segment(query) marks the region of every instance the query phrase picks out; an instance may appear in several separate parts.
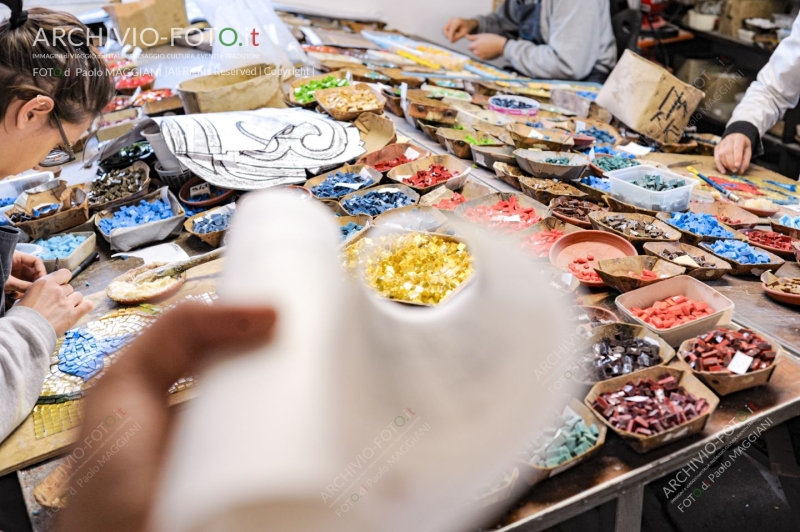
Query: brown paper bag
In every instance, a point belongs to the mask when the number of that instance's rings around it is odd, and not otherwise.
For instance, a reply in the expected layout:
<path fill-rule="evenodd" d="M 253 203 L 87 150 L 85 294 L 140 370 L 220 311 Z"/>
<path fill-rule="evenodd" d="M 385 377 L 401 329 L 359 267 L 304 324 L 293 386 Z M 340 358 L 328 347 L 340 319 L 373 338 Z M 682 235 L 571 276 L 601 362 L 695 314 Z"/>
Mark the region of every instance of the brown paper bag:
<path fill-rule="evenodd" d="M 145 49 L 171 43 L 173 28 L 177 29 L 189 26 L 189 22 L 185 7 L 184 0 L 143 0 L 123 3 L 119 0 L 114 0 L 102 7 L 108 13 L 118 34 L 118 38 L 123 44 L 135 46 Z"/>
<path fill-rule="evenodd" d="M 645 59 L 627 49 L 604 85 L 597 98 L 596 103 L 607 109 L 621 121 L 636 131 L 662 144 L 679 142 L 685 128 L 690 121 L 704 93 L 692 86 L 684 83 L 661 67 Z"/>

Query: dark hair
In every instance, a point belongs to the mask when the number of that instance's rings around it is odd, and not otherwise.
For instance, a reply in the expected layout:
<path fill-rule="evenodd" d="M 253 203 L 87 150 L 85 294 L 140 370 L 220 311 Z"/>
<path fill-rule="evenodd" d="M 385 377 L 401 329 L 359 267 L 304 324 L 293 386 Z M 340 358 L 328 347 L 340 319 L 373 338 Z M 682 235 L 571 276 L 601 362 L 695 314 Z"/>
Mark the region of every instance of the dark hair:
<path fill-rule="evenodd" d="M 27 12 L 22 10 L 21 0 L 1 1 L 12 9 L 11 19 L 0 24 L 0 117 L 4 116 L 14 97 L 27 102 L 39 95 L 48 96 L 54 100 L 55 106 L 50 122 L 55 126 L 55 115 L 63 121 L 75 124 L 100 114 L 114 96 L 114 81 L 107 69 L 104 60 L 89 43 L 90 36 L 88 28 L 72 15 L 44 8 L 33 8 Z"/>

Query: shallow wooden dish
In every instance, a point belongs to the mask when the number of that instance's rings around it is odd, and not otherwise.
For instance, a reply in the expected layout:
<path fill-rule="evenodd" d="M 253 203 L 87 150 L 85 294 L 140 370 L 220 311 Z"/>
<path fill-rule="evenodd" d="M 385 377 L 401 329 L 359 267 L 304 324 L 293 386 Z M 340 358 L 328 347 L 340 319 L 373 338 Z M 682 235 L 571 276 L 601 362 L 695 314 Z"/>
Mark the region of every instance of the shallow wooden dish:
<path fill-rule="evenodd" d="M 398 86 L 406 83 L 409 89 L 416 89 L 420 87 L 424 84 L 425 80 L 423 77 L 413 76 L 406 74 L 402 69 L 396 68 L 382 68 L 378 70 L 389 79 L 390 84 Z"/>
<path fill-rule="evenodd" d="M 455 214 L 460 218 L 467 222 L 479 227 L 485 228 L 485 226 L 471 222 L 464 217 L 467 210 L 480 206 L 485 206 L 490 207 L 502 201 L 508 201 L 512 196 L 516 197 L 518 204 L 525 208 L 533 208 L 538 216 L 543 219 L 547 217 L 551 214 L 547 207 L 539 202 L 527 196 L 517 193 L 513 193 L 497 192 L 472 200 L 461 205 L 455 210 Z M 519 230 L 529 229 L 526 227 Z"/>
<path fill-rule="evenodd" d="M 789 305 L 800 305 L 800 295 L 791 294 L 772 288 L 765 283 L 762 283 L 762 288 L 768 297 L 776 301 Z"/>
<path fill-rule="evenodd" d="M 712 203 L 690 202 L 689 211 L 694 213 L 709 214 L 716 217 L 720 221 L 727 224 L 734 229 L 738 229 L 754 227 L 759 224 L 759 217 L 736 205 L 737 204 L 716 201 Z M 723 217 L 734 221 L 733 223 L 720 220 Z"/>
<path fill-rule="evenodd" d="M 427 137 L 434 142 L 439 143 L 439 139 L 436 133 L 439 128 L 444 127 L 449 127 L 446 125 L 435 123 L 430 123 L 422 120 L 418 120 L 417 122 L 420 128 Z"/>
<path fill-rule="evenodd" d="M 503 146 L 503 142 L 486 133 L 480 132 L 473 132 L 448 128 L 442 128 L 437 131 L 437 137 L 441 136 L 444 141 L 445 149 L 450 153 L 462 159 L 472 160 L 472 148 L 474 145 L 466 140 L 467 136 L 471 136 L 478 141 L 484 141 L 489 143 L 481 146 L 493 146 L 498 147 Z"/>
<path fill-rule="evenodd" d="M 735 276 L 753 275 L 759 277 L 766 271 L 776 272 L 785 264 L 784 260 L 776 255 L 764 249 L 760 250 L 769 256 L 770 262 L 766 264 L 743 264 L 717 254 L 710 250 L 708 241 L 698 244 L 703 250 L 727 262 L 731 265 L 731 269 L 728 273 Z"/>
<path fill-rule="evenodd" d="M 596 267 L 598 262 L 602 260 L 637 255 L 636 250 L 631 243 L 615 234 L 603 231 L 589 231 L 572 232 L 558 240 L 550 250 L 550 263 L 569 273 L 569 266 L 576 258 L 593 255 L 594 259 L 588 263 L 592 267 Z M 605 282 L 589 282 L 578 280 L 584 285 L 590 287 L 600 287 L 605 286 Z"/>
<path fill-rule="evenodd" d="M 549 204 L 553 199 L 564 196 L 587 200 L 587 195 L 569 184 L 548 179 L 540 179 L 532 177 L 519 177 L 520 190 L 525 194 L 544 204 Z"/>
<path fill-rule="evenodd" d="M 796 261 L 795 250 L 795 244 L 800 244 L 800 242 L 796 239 L 792 239 L 792 250 L 784 250 L 755 242 L 750 239 L 750 234 L 760 230 L 754 229 L 742 229 L 741 231 L 749 240 L 750 245 L 769 252 L 785 260 L 792 261 Z"/>
<path fill-rule="evenodd" d="M 693 369 L 685 359 L 684 355 L 692 351 L 697 340 L 696 338 L 684 341 L 678 350 L 678 359 L 682 367 L 693 374 L 720 396 L 724 396 L 747 389 L 768 384 L 772 377 L 780 359 L 784 354 L 783 349 L 779 343 L 759 332 L 752 331 L 770 344 L 777 354 L 772 364 L 766 368 L 741 375 L 718 372 L 697 371 Z M 738 331 L 743 328 L 732 325 L 728 325 L 724 328 Z"/>
<path fill-rule="evenodd" d="M 679 232 L 675 229 L 654 217 L 640 214 L 630 213 L 602 212 L 589 213 L 589 217 L 593 228 L 613 233 L 627 240 L 640 248 L 647 242 L 678 242 L 681 236 Z M 615 215 L 622 215 L 627 219 L 636 221 L 647 224 L 652 224 L 664 232 L 664 236 L 657 238 L 629 236 L 610 227 L 605 221 L 606 218 Z"/>
<path fill-rule="evenodd" d="M 577 180 L 581 178 L 590 163 L 589 158 L 583 155 L 568 152 L 536 151 L 523 149 L 519 149 L 513 152 L 518 164 L 522 169 L 536 177 L 549 179 L 572 180 Z M 565 157 L 569 159 L 569 164 L 565 165 L 547 163 L 546 159 Z"/>
<path fill-rule="evenodd" d="M 348 236 L 348 238 L 342 240 L 340 246 L 345 246 L 359 238 L 371 227 L 373 219 L 370 216 L 361 214 L 363 215 L 352 216 L 348 215 L 343 216 L 339 216 L 336 218 L 339 225 L 341 227 L 347 226 L 351 222 L 362 227 L 362 229 Z"/>
<path fill-rule="evenodd" d="M 417 145 L 409 143 L 393 143 L 377 151 L 365 155 L 356 161 L 356 165 L 365 165 L 373 167 L 379 163 L 396 159 L 402 156 L 405 156 L 412 161 L 431 155 L 430 151 Z"/>
<path fill-rule="evenodd" d="M 610 205 L 608 201 L 606 201 L 605 197 L 609 192 L 591 187 L 581 182 L 581 180 L 577 180 L 569 184 L 587 195 L 587 199 L 600 203 L 601 202 Z M 615 209 L 611 208 L 617 212 L 626 212 L 628 211 L 623 211 L 618 208 Z"/>
<path fill-rule="evenodd" d="M 633 256 L 599 261 L 595 271 L 604 280 L 605 284 L 623 293 L 638 289 L 680 275 L 684 274 L 686 268 L 653 256 Z M 629 276 L 630 271 L 640 276 L 644 269 L 650 270 L 659 275 L 659 279 L 647 280 Z"/>
<path fill-rule="evenodd" d="M 471 171 L 471 167 L 465 164 L 461 161 L 450 155 L 431 155 L 431 156 L 420 158 L 410 163 L 398 166 L 390 170 L 386 175 L 389 180 L 409 187 L 421 195 L 426 194 L 437 188 L 444 186 L 452 190 L 456 190 L 463 187 L 467 178 Z M 422 170 L 426 170 L 433 165 L 441 165 L 451 172 L 455 176 L 450 179 L 441 183 L 427 187 L 422 188 L 413 186 L 403 182 L 403 179 L 413 176 L 418 172 Z"/>
<path fill-rule="evenodd" d="M 760 209 L 749 207 L 743 205 L 739 206 L 744 210 L 759 217 L 766 218 L 772 217 L 780 211 L 780 208 L 772 210 Z"/>
<path fill-rule="evenodd" d="M 661 254 L 665 251 L 672 251 L 681 250 L 693 256 L 704 256 L 707 261 L 714 264 L 714 268 L 706 267 L 695 268 L 690 266 L 685 266 L 686 271 L 685 275 L 689 276 L 702 281 L 710 281 L 719 279 L 731 271 L 731 265 L 726 261 L 702 249 L 686 244 L 679 242 L 650 242 L 643 245 L 644 252 L 648 255 L 659 257 L 663 261 L 670 262 L 678 266 L 684 266 L 664 258 Z"/>
<path fill-rule="evenodd" d="M 718 240 L 729 240 L 734 239 L 744 241 L 748 241 L 746 236 L 729 226 L 720 222 L 719 225 L 724 229 L 730 232 L 735 236 L 731 237 L 716 237 L 705 235 L 701 235 L 678 228 L 670 224 L 667 220 L 671 219 L 671 213 L 662 212 L 657 214 L 656 217 L 671 228 L 671 229 L 680 233 L 681 237 L 681 241 L 696 246 L 703 242 L 714 242 Z"/>
<path fill-rule="evenodd" d="M 106 296 L 118 303 L 126 305 L 136 305 L 168 297 L 178 291 L 185 282 L 187 275 L 184 271 L 179 277 L 173 278 L 173 282 L 166 286 L 158 292 L 150 294 L 146 296 L 122 298 L 112 298 L 109 291 L 112 285 L 117 282 L 130 282 L 140 274 L 153 270 L 165 265 L 167 263 L 152 263 L 132 269 L 112 280 L 106 288 Z"/>

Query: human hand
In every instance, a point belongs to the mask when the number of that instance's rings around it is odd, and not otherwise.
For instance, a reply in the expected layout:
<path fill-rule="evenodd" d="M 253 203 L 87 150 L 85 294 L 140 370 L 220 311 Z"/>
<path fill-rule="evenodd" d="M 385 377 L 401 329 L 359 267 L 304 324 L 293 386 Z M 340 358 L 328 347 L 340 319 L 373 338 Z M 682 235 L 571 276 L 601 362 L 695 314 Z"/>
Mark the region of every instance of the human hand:
<path fill-rule="evenodd" d="M 732 133 L 722 139 L 715 149 L 714 155 L 716 166 L 719 172 L 726 175 L 726 171 L 736 174 L 742 174 L 746 171 L 750 164 L 752 156 L 752 145 L 750 140 L 746 135 L 739 133 Z"/>
<path fill-rule="evenodd" d="M 444 27 L 443 30 L 444 35 L 452 42 L 456 42 L 471 33 L 477 30 L 478 26 L 478 21 L 474 19 L 465 19 L 456 17 L 450 19 Z"/>
<path fill-rule="evenodd" d="M 471 53 L 483 60 L 489 60 L 494 59 L 502 55 L 508 39 L 500 35 L 485 33 L 486 34 L 470 35 L 465 36 L 471 43 L 468 48 Z"/>
<path fill-rule="evenodd" d="M 5 291 L 11 292 L 11 291 L 23 294 L 29 289 L 33 282 L 47 275 L 45 267 L 41 258 L 31 255 L 15 251 L 13 254 L 11 271 L 10 276 L 5 285 Z"/>
<path fill-rule="evenodd" d="M 82 294 L 73 290 L 69 283 L 72 275 L 69 270 L 62 269 L 34 281 L 20 300 L 18 305 L 36 310 L 40 314 L 52 325 L 57 337 L 62 335 L 93 308 L 93 304 L 89 301 L 84 299 Z"/>
<path fill-rule="evenodd" d="M 242 308 L 186 303 L 168 312 L 128 347 L 126 351 L 88 393 L 83 410 L 82 434 L 73 453 L 81 447 L 87 456 L 97 451 L 98 458 L 111 449 L 116 449 L 112 457 L 85 482 L 84 477 L 95 467 L 95 461 L 87 461 L 82 468 L 73 471 L 68 510 L 58 528 L 59 532 L 140 532 L 146 529 L 156 494 L 171 432 L 173 413 L 169 410 L 166 393 L 170 386 L 181 377 L 194 374 L 207 364 L 268 342 L 272 334 L 276 317 L 275 312 L 268 308 Z M 119 444 L 123 434 L 135 428 L 140 429 L 124 443 Z M 116 427 L 105 430 L 112 421 Z"/>

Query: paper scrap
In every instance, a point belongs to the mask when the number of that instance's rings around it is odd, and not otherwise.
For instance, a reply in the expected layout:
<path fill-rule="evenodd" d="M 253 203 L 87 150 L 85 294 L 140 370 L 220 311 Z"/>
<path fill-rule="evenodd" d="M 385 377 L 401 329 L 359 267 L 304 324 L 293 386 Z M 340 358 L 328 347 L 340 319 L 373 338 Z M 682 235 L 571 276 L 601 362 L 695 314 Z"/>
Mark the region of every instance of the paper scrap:
<path fill-rule="evenodd" d="M 731 372 L 739 375 L 743 375 L 747 373 L 753 361 L 753 357 L 747 355 L 740 351 L 737 351 L 727 368 Z"/>
<path fill-rule="evenodd" d="M 132 252 L 119 253 L 112 255 L 112 258 L 121 257 L 135 257 L 143 259 L 146 265 L 158 262 L 171 262 L 189 259 L 189 256 L 181 247 L 174 243 L 166 243 L 145 248 Z"/>

